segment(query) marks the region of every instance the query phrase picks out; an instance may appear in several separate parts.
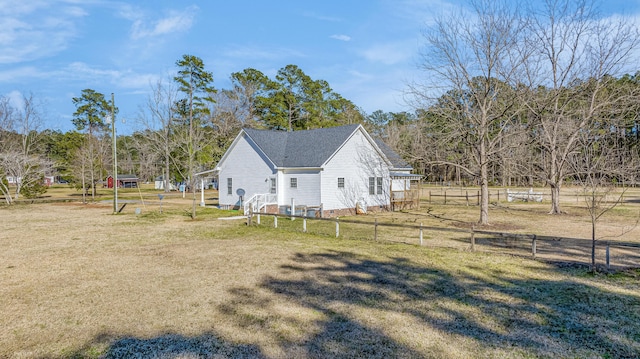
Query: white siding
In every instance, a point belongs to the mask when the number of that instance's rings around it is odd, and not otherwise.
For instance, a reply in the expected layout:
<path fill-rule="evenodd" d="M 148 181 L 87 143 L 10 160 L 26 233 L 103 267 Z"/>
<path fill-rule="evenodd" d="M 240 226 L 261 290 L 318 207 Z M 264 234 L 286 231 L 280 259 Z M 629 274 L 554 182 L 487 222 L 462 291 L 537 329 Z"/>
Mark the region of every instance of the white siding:
<path fill-rule="evenodd" d="M 245 193 L 244 200 L 251 198 L 254 194 L 262 194 L 269 193 L 270 185 L 268 178 L 276 175 L 271 163 L 265 158 L 259 155 L 260 152 L 251 141 L 247 139 L 246 135 L 242 135 L 226 155 L 224 161 L 219 164 L 219 201 L 221 206 L 230 205 L 234 205 L 238 203 L 239 197 L 235 192 L 240 188 L 244 189 Z M 232 178 L 233 186 L 231 195 L 228 195 L 227 188 L 227 178 Z"/>
<path fill-rule="evenodd" d="M 401 191 L 410 190 L 411 186 L 410 185 L 410 180 L 408 179 L 393 179 L 392 182 L 392 188 L 391 186 L 392 191 Z"/>
<path fill-rule="evenodd" d="M 283 198 L 284 204 L 290 205 L 292 197 L 295 201 L 295 205 L 317 206 L 321 204 L 320 185 L 320 170 L 285 170 L 283 174 L 283 181 L 282 185 L 283 191 Z M 297 188 L 291 188 L 291 178 L 297 178 Z"/>
<path fill-rule="evenodd" d="M 407 178 L 397 178 L 392 180 L 391 190 L 394 191 L 401 191 L 410 190 L 411 188 L 411 180 Z M 395 173 L 404 174 L 410 174 L 410 170 L 394 170 L 393 172 Z"/>
<path fill-rule="evenodd" d="M 358 130 L 354 134 L 325 165 L 321 175 L 321 199 L 325 210 L 355 208 L 357 201 L 363 201 L 368 206 L 389 205 L 389 169 L 362 132 Z M 383 194 L 369 195 L 369 177 L 383 177 Z M 345 178 L 345 188 L 338 188 L 338 178 Z"/>

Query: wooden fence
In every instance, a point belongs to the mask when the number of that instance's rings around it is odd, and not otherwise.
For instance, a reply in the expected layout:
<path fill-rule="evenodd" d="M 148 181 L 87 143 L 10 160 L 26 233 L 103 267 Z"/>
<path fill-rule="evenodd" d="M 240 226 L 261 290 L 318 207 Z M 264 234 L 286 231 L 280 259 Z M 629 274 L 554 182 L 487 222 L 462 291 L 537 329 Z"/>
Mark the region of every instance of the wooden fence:
<path fill-rule="evenodd" d="M 493 252 L 526 256 L 551 262 L 591 265 L 591 239 L 573 238 L 549 236 L 541 236 L 534 234 L 501 232 L 480 230 L 473 226 L 465 228 L 426 226 L 422 223 L 416 224 L 381 222 L 376 218 L 372 221 L 336 218 L 319 218 L 296 215 L 250 212 L 247 221 L 247 225 L 269 225 L 286 230 L 308 232 L 343 238 L 398 241 L 421 246 L 446 247 L 462 250 Z M 640 268 L 640 243 L 616 241 L 597 241 L 597 262 L 604 265 L 607 269 L 616 268 Z M 387 231 L 383 236 L 381 231 Z M 445 231 L 450 236 L 444 236 Z"/>
<path fill-rule="evenodd" d="M 427 194 L 422 196 L 427 199 L 429 204 L 433 201 L 443 202 L 445 204 L 455 203 L 459 204 L 461 202 L 466 203 L 467 206 L 471 204 L 474 205 L 479 205 L 481 196 L 479 190 L 444 190 L 436 191 L 428 190 Z M 489 191 L 489 202 L 494 201 L 500 202 L 501 198 L 500 189 L 495 191 Z M 502 196 L 504 201 L 506 198 L 504 193 Z"/>
<path fill-rule="evenodd" d="M 454 204 L 479 205 L 481 196 L 480 190 L 476 188 L 432 187 L 422 187 L 420 199 L 425 200 L 429 203 Z M 538 190 L 531 192 L 531 189 L 493 188 L 488 193 L 490 203 L 495 202 L 507 202 L 511 194 L 512 199 L 535 202 L 551 200 L 551 193 Z M 622 194 L 614 192 L 608 195 L 604 202 L 619 202 L 640 203 L 640 193 L 637 191 Z M 591 195 L 583 193 L 579 188 L 569 189 L 568 187 L 561 195 L 561 200 L 565 202 L 571 201 L 578 202 L 583 202 L 586 196 L 587 200 Z"/>

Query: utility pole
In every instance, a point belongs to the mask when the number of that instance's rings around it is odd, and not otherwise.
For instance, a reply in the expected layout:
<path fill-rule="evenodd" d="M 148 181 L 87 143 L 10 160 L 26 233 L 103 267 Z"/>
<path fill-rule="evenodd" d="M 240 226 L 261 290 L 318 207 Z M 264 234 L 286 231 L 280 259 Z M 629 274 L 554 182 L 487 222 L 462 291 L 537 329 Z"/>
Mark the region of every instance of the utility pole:
<path fill-rule="evenodd" d="M 116 129 L 115 109 L 114 100 L 114 93 L 111 93 L 111 113 L 112 131 L 112 135 L 113 159 L 113 173 L 112 177 L 113 181 L 113 213 L 114 215 L 118 213 L 118 202 L 117 198 L 118 194 L 117 192 L 118 182 L 117 152 Z"/>

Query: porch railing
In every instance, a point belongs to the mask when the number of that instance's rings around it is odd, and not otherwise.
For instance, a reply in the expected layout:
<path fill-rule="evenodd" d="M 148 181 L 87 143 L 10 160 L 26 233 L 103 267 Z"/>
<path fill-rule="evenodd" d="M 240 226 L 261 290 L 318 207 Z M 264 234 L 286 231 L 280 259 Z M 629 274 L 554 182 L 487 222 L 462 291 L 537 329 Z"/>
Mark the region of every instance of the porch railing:
<path fill-rule="evenodd" d="M 266 206 L 272 204 L 277 204 L 277 194 L 266 193 L 268 194 L 256 194 L 251 197 L 245 201 L 244 206 L 244 214 L 247 215 L 251 212 L 259 212 Z"/>

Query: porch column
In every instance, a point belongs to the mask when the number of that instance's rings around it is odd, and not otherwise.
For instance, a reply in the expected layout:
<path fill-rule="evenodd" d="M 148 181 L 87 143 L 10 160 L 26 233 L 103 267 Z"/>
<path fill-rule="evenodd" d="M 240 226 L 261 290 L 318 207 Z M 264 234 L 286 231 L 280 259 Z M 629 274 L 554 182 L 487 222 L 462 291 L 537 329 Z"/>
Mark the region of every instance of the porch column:
<path fill-rule="evenodd" d="M 200 206 L 203 207 L 205 206 L 204 191 L 205 190 L 204 183 L 204 178 L 201 178 L 201 199 Z"/>

